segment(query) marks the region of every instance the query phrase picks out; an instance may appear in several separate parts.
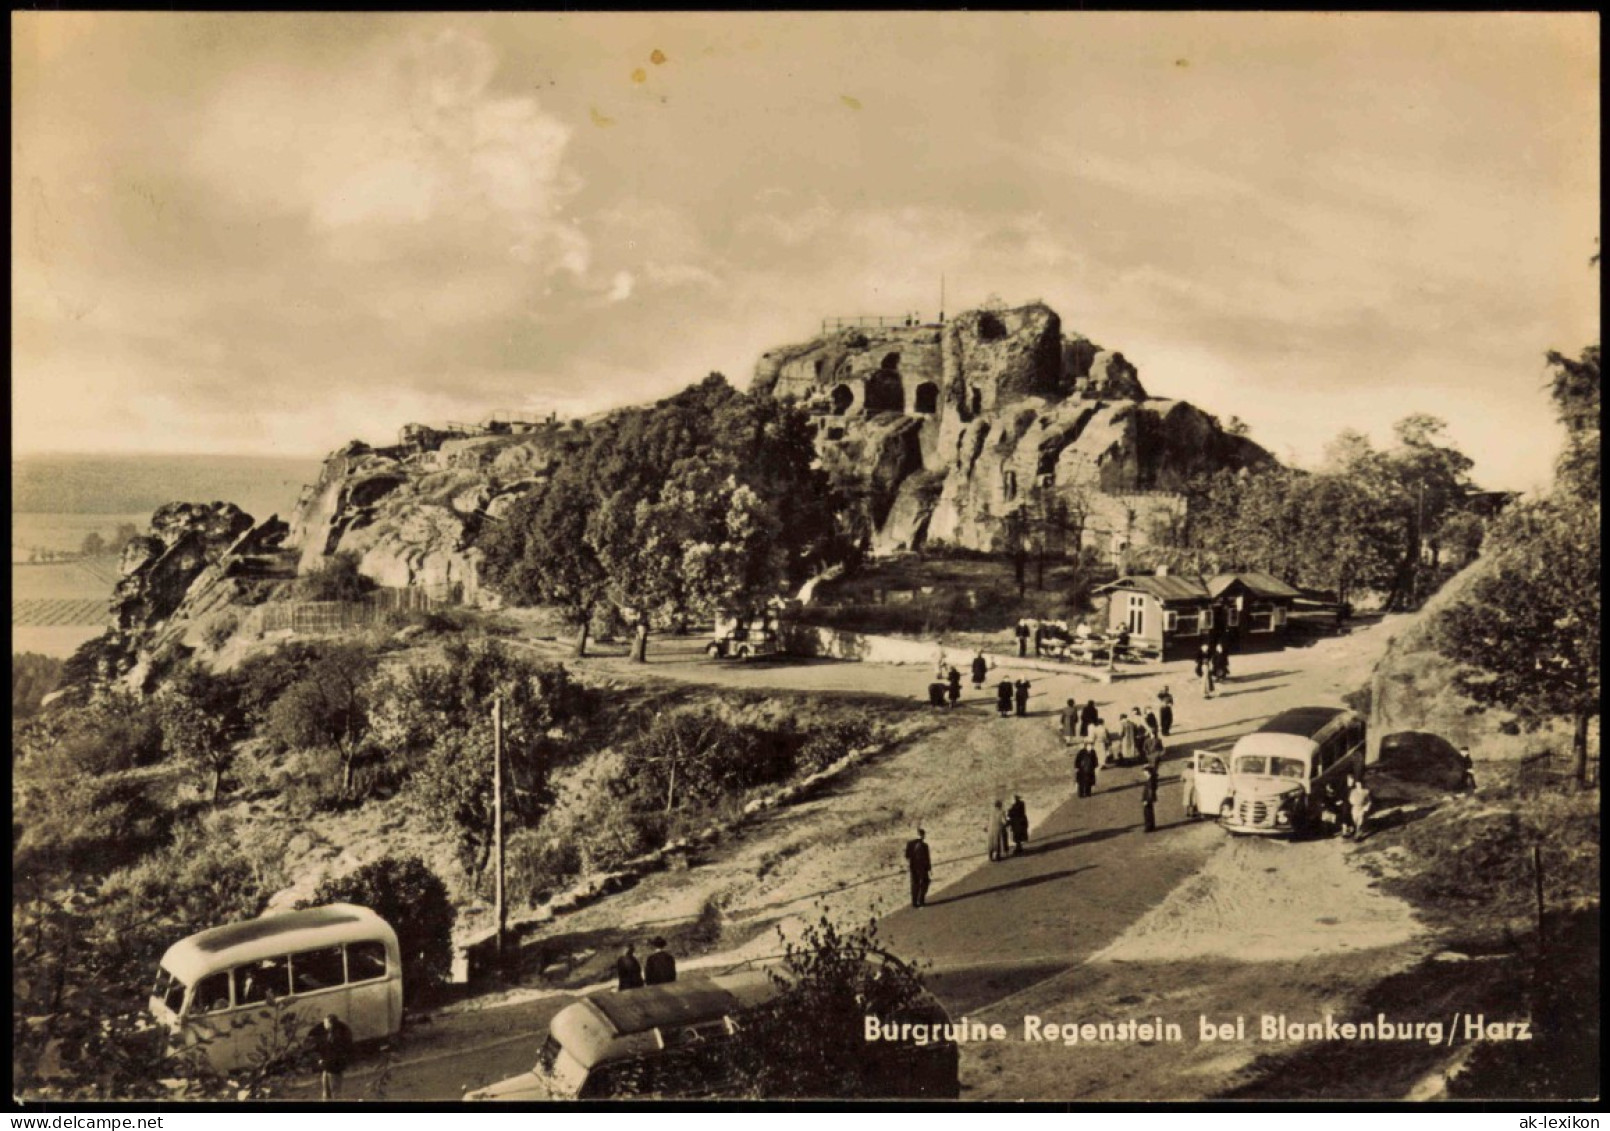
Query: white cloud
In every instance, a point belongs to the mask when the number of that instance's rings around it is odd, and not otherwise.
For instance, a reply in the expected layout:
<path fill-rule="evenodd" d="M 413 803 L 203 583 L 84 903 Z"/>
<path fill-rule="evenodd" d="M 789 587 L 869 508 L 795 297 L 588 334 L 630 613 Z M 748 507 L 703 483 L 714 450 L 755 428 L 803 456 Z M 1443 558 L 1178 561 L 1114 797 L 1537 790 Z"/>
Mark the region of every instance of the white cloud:
<path fill-rule="evenodd" d="M 614 303 L 623 301 L 630 297 L 633 291 L 635 281 L 633 275 L 627 271 L 619 271 L 614 276 L 608 293 L 606 297 L 609 302 Z"/>

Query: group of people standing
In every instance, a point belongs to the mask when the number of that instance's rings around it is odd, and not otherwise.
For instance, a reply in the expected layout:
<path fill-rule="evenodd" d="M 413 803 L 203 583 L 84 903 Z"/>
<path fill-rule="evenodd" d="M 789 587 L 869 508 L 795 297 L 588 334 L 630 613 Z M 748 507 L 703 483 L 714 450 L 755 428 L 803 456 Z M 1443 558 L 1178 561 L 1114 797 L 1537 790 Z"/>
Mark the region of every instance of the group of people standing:
<path fill-rule="evenodd" d="M 955 708 L 960 701 L 962 690 L 962 675 L 961 670 L 941 659 L 934 678 L 928 686 L 928 700 L 930 705 L 937 708 Z M 996 704 L 999 717 L 1026 717 L 1028 703 L 1031 693 L 1031 681 L 1022 677 L 1016 680 L 1003 678 L 996 688 Z M 988 679 L 989 663 L 981 650 L 971 660 L 971 676 L 975 691 L 981 691 Z"/>
<path fill-rule="evenodd" d="M 1228 653 L 1222 640 L 1211 643 L 1205 642 L 1201 645 L 1195 661 L 1194 674 L 1201 682 L 1203 698 L 1211 698 L 1217 685 L 1227 681 L 1229 674 L 1229 660 Z"/>
<path fill-rule="evenodd" d="M 667 941 L 662 937 L 655 937 L 649 941 L 654 950 L 640 964 L 633 944 L 629 944 L 616 963 L 617 989 L 622 991 L 675 982 L 677 977 L 675 957 L 667 950 Z"/>
<path fill-rule="evenodd" d="M 1112 765 L 1159 762 L 1164 755 L 1165 741 L 1174 724 L 1174 699 L 1169 689 L 1165 686 L 1157 693 L 1155 706 L 1133 706 L 1128 714 L 1120 714 L 1116 730 L 1109 728 L 1092 699 L 1080 709 L 1071 698 L 1059 713 L 1059 728 L 1064 744 L 1080 747 L 1075 759 L 1076 778 L 1080 786 L 1080 796 L 1089 796 L 1087 782 L 1092 785 L 1097 764 Z M 1101 756 L 1099 763 L 1096 754 L 1099 746 Z M 1088 767 L 1087 775 L 1080 767 Z"/>

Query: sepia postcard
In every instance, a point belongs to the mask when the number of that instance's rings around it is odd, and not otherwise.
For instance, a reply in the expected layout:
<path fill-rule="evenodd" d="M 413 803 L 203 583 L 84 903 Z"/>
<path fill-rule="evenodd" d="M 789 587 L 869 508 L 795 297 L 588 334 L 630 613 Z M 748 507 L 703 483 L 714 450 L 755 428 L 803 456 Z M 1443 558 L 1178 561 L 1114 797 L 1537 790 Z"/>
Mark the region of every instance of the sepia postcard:
<path fill-rule="evenodd" d="M 864 12 L 260 13 L 32 11 L 12 13 L 13 1101 L 169 1105 L 913 1100 L 946 1103 L 1585 1101 L 1599 1098 L 1599 21 L 1596 13 Z"/>

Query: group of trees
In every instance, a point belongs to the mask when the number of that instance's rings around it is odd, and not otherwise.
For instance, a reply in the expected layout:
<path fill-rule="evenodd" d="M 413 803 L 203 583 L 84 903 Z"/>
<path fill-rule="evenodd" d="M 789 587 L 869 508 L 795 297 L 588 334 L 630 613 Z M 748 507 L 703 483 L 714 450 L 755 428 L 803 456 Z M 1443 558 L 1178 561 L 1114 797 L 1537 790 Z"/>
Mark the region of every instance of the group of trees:
<path fill-rule="evenodd" d="M 1481 544 L 1483 521 L 1469 506 L 1471 459 L 1443 441 L 1446 424 L 1434 417 L 1416 413 L 1395 424 L 1396 444 L 1383 452 L 1357 431 L 1344 431 L 1327 448 L 1324 466 L 1314 473 L 1277 466 L 1239 472 L 1223 471 L 1192 483 L 1189 516 L 1183 532 L 1184 545 L 1216 569 L 1246 568 L 1266 571 L 1292 583 L 1336 590 L 1340 601 L 1362 587 L 1386 592 L 1388 608 L 1409 606 L 1433 588 L 1441 570 L 1473 560 Z"/>
<path fill-rule="evenodd" d="M 775 596 L 782 585 L 800 583 L 828 556 L 835 537 L 835 507 L 824 476 L 812 468 L 815 456 L 808 418 L 797 406 L 734 390 L 720 374 L 712 374 L 703 382 L 647 408 L 625 411 L 597 423 L 551 478 L 517 503 L 502 522 L 490 524 L 481 539 L 488 582 L 510 601 L 557 607 L 578 630 L 576 654 L 584 655 L 593 614 L 611 607 L 635 628 L 634 659 L 645 659 L 648 629 L 710 616 L 723 607 L 745 607 Z"/>
<path fill-rule="evenodd" d="M 1552 351 L 1546 356 L 1553 372 L 1552 395 L 1567 436 L 1550 493 L 1515 504 L 1494 525 L 1486 547 L 1492 563 L 1437 620 L 1439 650 L 1465 665 L 1458 678 L 1460 689 L 1481 706 L 1510 710 L 1531 726 L 1562 717 L 1572 721 L 1574 774 L 1582 785 L 1589 784 L 1588 742 L 1590 721 L 1600 712 L 1601 579 L 1600 564 L 1600 346 L 1592 345 L 1574 359 Z"/>

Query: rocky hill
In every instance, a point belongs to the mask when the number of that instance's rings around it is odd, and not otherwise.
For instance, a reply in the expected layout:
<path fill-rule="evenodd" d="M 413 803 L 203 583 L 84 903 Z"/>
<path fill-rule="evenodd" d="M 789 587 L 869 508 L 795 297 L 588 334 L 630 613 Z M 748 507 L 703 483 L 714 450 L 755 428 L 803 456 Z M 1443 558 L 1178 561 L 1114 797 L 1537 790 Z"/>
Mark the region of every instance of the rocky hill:
<path fill-rule="evenodd" d="M 937 541 L 976 550 L 1002 550 L 1014 511 L 1059 505 L 1079 517 L 1086 544 L 1143 543 L 1154 525 L 1184 513 L 1177 490 L 1194 472 L 1254 465 L 1272 459 L 1259 445 L 1223 430 L 1216 419 L 1186 402 L 1149 396 L 1129 360 L 1076 334 L 1065 334 L 1056 311 L 1037 303 L 1014 309 L 969 311 L 944 324 L 846 328 L 764 354 L 757 365 L 754 387 L 808 405 L 818 428 L 818 448 L 827 467 L 865 486 L 877 528 L 873 549 L 888 553 Z"/>
<path fill-rule="evenodd" d="M 1144 543 L 1154 529 L 1184 516 L 1179 486 L 1195 472 L 1255 465 L 1272 459 L 1260 446 L 1222 430 L 1216 418 L 1186 402 L 1150 396 L 1127 358 L 1063 328 L 1057 312 L 1038 302 L 1013 309 L 968 311 L 943 324 L 849 327 L 764 353 L 757 365 L 753 389 L 803 405 L 813 417 L 819 459 L 836 479 L 866 500 L 873 552 L 889 553 L 935 543 L 994 552 L 1008 547 L 1015 517 L 1056 515 L 1074 539 L 1105 549 Z M 115 599 L 117 627 L 103 649 L 102 669 L 137 681 L 159 645 L 180 640 L 200 616 L 265 598 L 262 580 L 304 574 L 338 551 L 356 556 L 360 572 L 383 587 L 421 589 L 444 601 L 496 604 L 481 584 L 476 535 L 584 441 L 590 422 L 547 419 L 444 426 L 405 425 L 395 445 L 377 448 L 355 440 L 327 457 L 316 480 L 305 488 L 288 525 L 273 517 L 261 523 L 228 504 L 175 504 L 158 512 L 153 537 L 131 549 Z"/>

